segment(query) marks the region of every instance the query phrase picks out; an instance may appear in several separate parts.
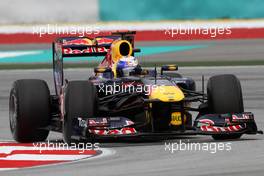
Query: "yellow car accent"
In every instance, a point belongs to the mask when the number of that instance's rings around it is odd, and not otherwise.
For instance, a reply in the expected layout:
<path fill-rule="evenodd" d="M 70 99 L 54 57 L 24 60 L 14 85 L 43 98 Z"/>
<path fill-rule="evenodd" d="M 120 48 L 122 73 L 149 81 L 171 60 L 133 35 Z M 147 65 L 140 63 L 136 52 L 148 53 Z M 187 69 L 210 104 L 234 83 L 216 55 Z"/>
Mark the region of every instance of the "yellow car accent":
<path fill-rule="evenodd" d="M 171 120 L 170 124 L 172 125 L 179 126 L 177 125 L 182 125 L 181 114 L 180 112 L 173 112 L 171 115 Z M 184 114 L 184 124 L 186 121 L 186 117 Z"/>
<path fill-rule="evenodd" d="M 102 73 L 106 71 L 106 68 L 102 68 L 104 67 L 100 68 L 96 68 L 98 69 L 96 71 L 100 73 Z"/>
<path fill-rule="evenodd" d="M 112 58 L 113 62 L 115 63 L 119 61 L 123 56 L 127 56 L 128 57 L 132 55 L 132 45 L 126 40 L 117 40 L 113 42 L 111 46 Z M 121 47 L 124 46 L 126 47 Z"/>
<path fill-rule="evenodd" d="M 87 38 L 82 39 L 88 44 L 85 45 L 92 45 L 93 44 L 92 40 L 91 40 Z"/>
<path fill-rule="evenodd" d="M 117 76 L 117 71 L 116 70 L 117 66 L 117 62 L 114 62 L 112 66 L 112 69 L 114 76 L 115 79 Z"/>
<path fill-rule="evenodd" d="M 170 70 L 177 70 L 177 67 L 171 66 L 167 68 Z"/>
<path fill-rule="evenodd" d="M 112 68 L 113 73 L 115 78 L 116 78 L 117 74 L 116 69 L 118 61 L 124 56 L 128 57 L 132 55 L 132 51 L 133 49 L 131 43 L 126 40 L 118 40 L 114 41 L 111 45 L 111 55 L 113 63 Z M 123 44 L 123 48 L 122 46 Z"/>
<path fill-rule="evenodd" d="M 174 71 L 178 70 L 178 66 L 174 64 L 169 64 L 171 65 L 166 65 L 162 66 L 162 69 L 165 71 Z"/>
<path fill-rule="evenodd" d="M 173 64 L 170 64 L 166 66 L 170 67 L 177 67 L 177 65 Z"/>
<path fill-rule="evenodd" d="M 184 99 L 184 94 L 181 90 L 181 89 L 176 86 L 158 86 L 154 88 L 153 88 L 150 94 L 149 98 L 152 99 L 158 99 L 163 102 L 175 102 L 180 101 Z"/>

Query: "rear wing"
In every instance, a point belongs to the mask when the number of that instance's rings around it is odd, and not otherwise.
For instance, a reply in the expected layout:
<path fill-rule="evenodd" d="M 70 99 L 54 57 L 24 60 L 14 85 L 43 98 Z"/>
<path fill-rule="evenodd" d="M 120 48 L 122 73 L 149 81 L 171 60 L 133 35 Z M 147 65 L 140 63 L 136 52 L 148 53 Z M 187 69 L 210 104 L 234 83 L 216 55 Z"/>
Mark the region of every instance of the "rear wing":
<path fill-rule="evenodd" d="M 58 38 L 52 43 L 53 65 L 54 79 L 57 95 L 61 90 L 61 88 L 63 84 L 64 75 L 63 74 L 63 58 L 66 57 L 85 57 L 102 56 L 106 56 L 110 48 L 112 43 L 116 40 L 126 40 L 131 43 L 133 49 L 132 54 L 133 56 L 135 52 L 140 52 L 140 49 L 134 49 L 134 37 L 136 33 L 135 31 L 129 31 L 127 32 L 114 32 L 107 36 L 97 36 L 93 38 L 85 37 L 66 37 Z"/>
<path fill-rule="evenodd" d="M 122 40 L 126 40 L 130 42 L 133 48 L 133 52 L 132 55 L 134 55 L 134 52 L 140 52 L 140 50 L 138 49 L 134 49 L 134 35 L 136 34 L 135 30 L 130 32 L 113 32 L 112 35 L 106 36 L 98 36 L 94 38 L 84 37 L 64 37 L 56 39 L 54 43 L 53 44 L 53 55 L 58 57 L 62 59 L 64 57 L 80 57 L 85 56 L 83 57 L 98 56 L 105 56 L 110 48 L 113 41 L 121 39 Z M 56 56 L 59 55 L 61 56 Z"/>

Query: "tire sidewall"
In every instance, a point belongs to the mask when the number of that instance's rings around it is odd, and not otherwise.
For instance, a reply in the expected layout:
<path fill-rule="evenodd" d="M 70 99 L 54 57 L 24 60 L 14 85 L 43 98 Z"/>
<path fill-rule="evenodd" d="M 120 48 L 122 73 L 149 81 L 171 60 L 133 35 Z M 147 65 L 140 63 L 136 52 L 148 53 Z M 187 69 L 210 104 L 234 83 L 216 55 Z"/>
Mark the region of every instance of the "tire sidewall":
<path fill-rule="evenodd" d="M 48 87 L 45 81 L 39 80 L 33 80 L 27 79 L 25 80 L 19 80 L 15 81 L 10 92 L 9 105 L 9 119 L 11 132 L 15 140 L 21 142 L 28 142 L 41 141 L 46 139 L 48 135 L 49 130 L 44 130 L 38 129 L 46 126 L 49 124 L 51 116 L 50 105 L 50 95 Z M 15 124 L 13 123 L 15 120 Z"/>

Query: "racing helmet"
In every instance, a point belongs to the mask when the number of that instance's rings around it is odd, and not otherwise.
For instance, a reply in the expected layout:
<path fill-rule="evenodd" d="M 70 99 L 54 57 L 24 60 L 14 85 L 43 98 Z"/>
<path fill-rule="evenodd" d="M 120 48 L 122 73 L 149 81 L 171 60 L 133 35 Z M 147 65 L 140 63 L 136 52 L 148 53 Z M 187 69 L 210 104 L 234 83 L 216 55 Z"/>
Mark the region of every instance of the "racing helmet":
<path fill-rule="evenodd" d="M 138 65 L 138 61 L 137 58 L 136 58 L 132 56 L 125 56 L 123 57 L 118 61 L 117 66 L 117 72 L 118 76 L 130 76 L 132 72 L 135 72 L 135 67 L 136 69 Z"/>

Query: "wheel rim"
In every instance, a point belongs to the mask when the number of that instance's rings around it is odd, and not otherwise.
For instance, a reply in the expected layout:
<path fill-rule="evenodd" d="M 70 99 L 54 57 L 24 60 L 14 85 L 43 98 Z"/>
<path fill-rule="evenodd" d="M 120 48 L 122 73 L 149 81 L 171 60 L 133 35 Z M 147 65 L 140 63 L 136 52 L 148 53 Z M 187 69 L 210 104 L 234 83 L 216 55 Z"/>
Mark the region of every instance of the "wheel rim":
<path fill-rule="evenodd" d="M 10 99 L 10 109 L 9 113 L 10 125 L 11 132 L 14 133 L 17 125 L 17 100 L 15 96 L 13 94 Z"/>

